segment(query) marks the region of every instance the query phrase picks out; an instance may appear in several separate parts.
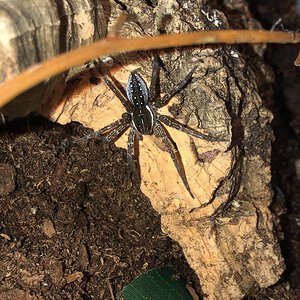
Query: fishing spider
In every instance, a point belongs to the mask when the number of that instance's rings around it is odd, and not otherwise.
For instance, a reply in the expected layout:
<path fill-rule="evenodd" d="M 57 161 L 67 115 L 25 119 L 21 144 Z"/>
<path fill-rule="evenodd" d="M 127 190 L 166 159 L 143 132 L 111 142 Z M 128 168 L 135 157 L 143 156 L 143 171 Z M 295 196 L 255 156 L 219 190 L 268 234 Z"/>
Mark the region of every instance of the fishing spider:
<path fill-rule="evenodd" d="M 167 93 L 160 99 L 156 88 L 159 78 L 159 65 L 158 56 L 155 54 L 152 66 L 153 68 L 151 82 L 149 90 L 143 78 L 134 70 L 130 75 L 125 90 L 119 89 L 117 80 L 110 75 L 110 80 L 107 75 L 102 72 L 101 67 L 97 62 L 97 65 L 105 83 L 114 93 L 119 99 L 126 110 L 120 119 L 85 137 L 86 138 L 101 136 L 102 140 L 106 142 L 114 141 L 118 138 L 129 128 L 128 147 L 127 154 L 128 162 L 131 167 L 136 178 L 140 181 L 139 165 L 137 156 L 138 148 L 138 142 L 143 135 L 153 135 L 161 139 L 164 146 L 171 157 L 185 187 L 193 199 L 194 198 L 187 180 L 179 151 L 175 143 L 168 133 L 164 125 L 169 126 L 195 137 L 209 141 L 221 141 L 221 139 L 203 134 L 183 124 L 168 116 L 159 113 L 158 109 L 166 105 L 174 95 L 186 87 L 191 80 L 194 73 L 197 67 L 194 67 L 171 91 Z"/>

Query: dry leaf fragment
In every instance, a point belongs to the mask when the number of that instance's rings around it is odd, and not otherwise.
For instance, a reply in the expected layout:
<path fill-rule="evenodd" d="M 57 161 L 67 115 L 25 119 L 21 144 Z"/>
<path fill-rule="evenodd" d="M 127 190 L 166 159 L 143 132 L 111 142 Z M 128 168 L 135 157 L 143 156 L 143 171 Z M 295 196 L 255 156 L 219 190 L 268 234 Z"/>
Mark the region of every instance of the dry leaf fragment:
<path fill-rule="evenodd" d="M 82 272 L 78 271 L 76 272 L 75 272 L 67 276 L 66 279 L 67 283 L 71 283 L 77 280 L 81 280 L 83 277 L 84 276 Z"/>
<path fill-rule="evenodd" d="M 49 219 L 44 219 L 43 226 L 43 231 L 44 233 L 47 237 L 52 238 L 55 233 L 56 235 L 56 232 L 54 228 L 54 226 L 51 220 Z"/>

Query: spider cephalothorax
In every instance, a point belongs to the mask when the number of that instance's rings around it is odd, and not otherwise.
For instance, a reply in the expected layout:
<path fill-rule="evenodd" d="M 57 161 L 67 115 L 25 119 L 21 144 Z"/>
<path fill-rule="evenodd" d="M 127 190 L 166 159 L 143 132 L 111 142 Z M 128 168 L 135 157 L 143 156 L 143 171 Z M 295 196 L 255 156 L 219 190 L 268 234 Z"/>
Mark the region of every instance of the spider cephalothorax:
<path fill-rule="evenodd" d="M 159 71 L 159 65 L 158 58 L 156 55 L 153 61 L 152 79 L 149 90 L 143 78 L 137 72 L 132 72 L 129 77 L 125 92 L 118 88 L 114 78 L 109 79 L 107 75 L 103 74 L 104 81 L 120 100 L 127 111 L 122 116 L 122 118 L 108 125 L 91 135 L 96 136 L 101 135 L 106 142 L 115 140 L 130 127 L 130 131 L 128 139 L 128 148 L 127 153 L 128 161 L 136 177 L 140 179 L 139 167 L 137 155 L 137 144 L 142 135 L 149 135 L 153 134 L 162 140 L 164 146 L 170 155 L 185 187 L 192 197 L 194 198 L 187 180 L 179 152 L 175 143 L 169 135 L 164 125 L 169 126 L 193 136 L 199 138 L 209 141 L 220 141 L 221 139 L 203 134 L 183 124 L 168 116 L 159 113 L 158 109 L 166 105 L 174 95 L 184 88 L 189 83 L 196 68 L 195 66 L 170 92 L 165 94 L 162 98 L 158 98 L 156 89 Z"/>

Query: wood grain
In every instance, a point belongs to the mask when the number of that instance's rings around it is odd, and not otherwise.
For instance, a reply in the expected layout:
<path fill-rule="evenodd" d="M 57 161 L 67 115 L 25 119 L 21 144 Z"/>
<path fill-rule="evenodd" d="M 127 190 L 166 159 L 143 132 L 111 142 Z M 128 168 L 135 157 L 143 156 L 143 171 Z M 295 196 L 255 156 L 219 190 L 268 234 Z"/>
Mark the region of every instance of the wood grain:
<path fill-rule="evenodd" d="M 94 1 L 88 0 L 79 1 L 73 0 L 68 1 L 64 0 L 53 1 L 47 0 L 36 0 L 28 1 L 14 0 L 6 1 L 0 0 L 0 25 L 1 29 L 0 46 L 0 61 L 1 65 L 0 78 L 0 83 L 10 80 L 12 80 L 12 89 L 15 90 L 24 83 L 24 80 L 13 79 L 14 77 L 30 67 L 50 59 L 58 55 L 80 47 L 88 45 L 97 40 L 105 36 L 107 27 L 104 10 L 100 1 L 96 6 Z M 61 74 L 51 78 L 43 77 L 39 82 L 40 84 L 20 97 L 14 100 L 14 104 L 6 106 L 3 111 L 6 115 L 19 116 L 25 116 L 46 101 L 50 97 L 60 84 L 63 85 L 65 80 L 65 74 Z"/>

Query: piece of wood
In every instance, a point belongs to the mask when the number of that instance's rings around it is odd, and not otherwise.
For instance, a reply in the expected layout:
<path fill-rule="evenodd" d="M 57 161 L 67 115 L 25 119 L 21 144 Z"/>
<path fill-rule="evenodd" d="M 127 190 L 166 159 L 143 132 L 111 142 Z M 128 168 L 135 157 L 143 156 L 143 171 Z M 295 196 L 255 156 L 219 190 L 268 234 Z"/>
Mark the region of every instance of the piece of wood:
<path fill-rule="evenodd" d="M 154 137 L 146 136 L 140 143 L 140 160 L 142 180 L 141 189 L 149 198 L 153 207 L 161 214 L 162 229 L 180 244 L 186 256 L 187 260 L 198 276 L 205 299 L 239 299 L 258 287 L 263 288 L 274 284 L 279 278 L 284 268 L 276 238 L 273 234 L 272 216 L 268 208 L 272 195 L 270 187 L 270 152 L 272 133 L 268 125 L 271 115 L 263 106 L 257 91 L 254 73 L 236 47 L 211 46 L 169 50 L 158 52 L 165 68 L 160 73 L 162 94 L 168 91 L 196 65 L 198 66 L 193 80 L 183 92 L 177 96 L 161 111 L 198 130 L 211 135 L 226 138 L 227 142 L 213 143 L 193 138 L 168 127 L 168 131 L 176 143 L 181 154 L 188 181 L 195 196 L 193 200 L 185 188 L 168 154 L 162 150 Z M 135 17 L 122 28 L 121 35 L 125 37 L 137 37 L 145 34 L 155 35 L 161 32 L 172 33 L 185 32 L 195 30 L 229 29 L 225 15 L 216 10 L 211 10 L 200 1 L 186 1 L 181 5 L 176 0 L 160 1 L 154 8 L 146 1 L 121 1 Z M 86 126 L 97 130 L 121 117 L 124 109 L 120 102 L 106 86 L 101 79 L 98 85 L 91 84 L 89 80 L 93 75 L 90 70 L 86 70 L 75 80 L 70 80 L 62 98 L 57 91 L 39 110 L 51 119 L 63 124 L 76 120 Z M 111 72 L 124 87 L 131 70 L 138 68 L 149 85 L 151 74 L 151 53 L 143 54 L 135 54 L 114 56 Z M 111 7 L 108 26 L 112 27 L 117 17 L 119 8 Z M 116 142 L 117 146 L 127 148 L 127 138 L 126 133 Z"/>
<path fill-rule="evenodd" d="M 107 23 L 102 2 L 97 2 L 90 0 L 83 0 L 79 1 L 75 0 L 60 0 L 56 1 L 46 0 L 34 0 L 30 1 L 14 0 L 7 1 L 0 0 L 0 26 L 1 30 L 0 43 L 0 58 L 1 64 L 0 79 L 0 83 L 12 78 L 29 67 L 72 49 L 76 49 L 104 37 L 106 33 Z M 19 96 L 3 108 L 2 112 L 7 115 L 18 116 L 25 116 L 50 98 L 55 93 L 59 95 L 63 92 L 65 79 L 66 74 L 61 74 L 46 80 L 30 90 Z"/>

